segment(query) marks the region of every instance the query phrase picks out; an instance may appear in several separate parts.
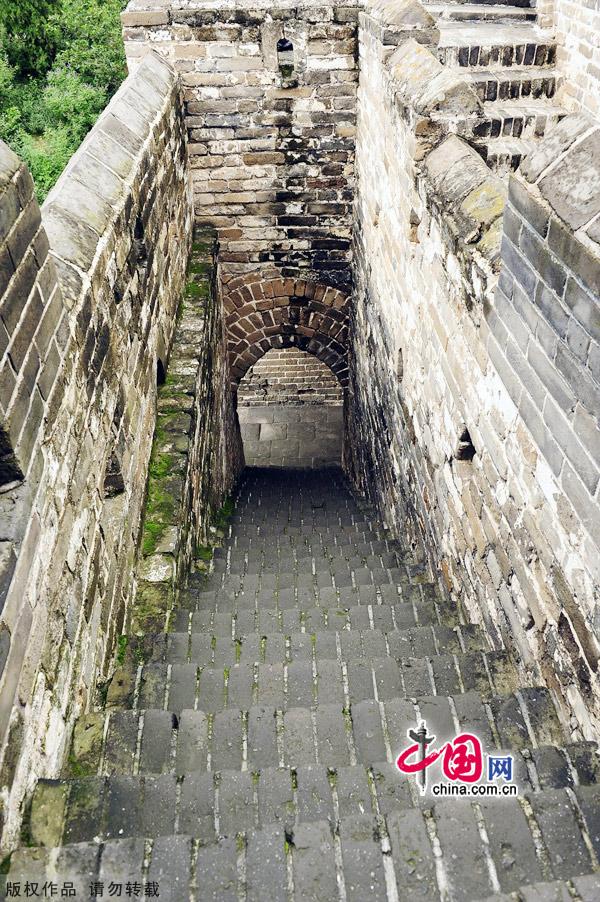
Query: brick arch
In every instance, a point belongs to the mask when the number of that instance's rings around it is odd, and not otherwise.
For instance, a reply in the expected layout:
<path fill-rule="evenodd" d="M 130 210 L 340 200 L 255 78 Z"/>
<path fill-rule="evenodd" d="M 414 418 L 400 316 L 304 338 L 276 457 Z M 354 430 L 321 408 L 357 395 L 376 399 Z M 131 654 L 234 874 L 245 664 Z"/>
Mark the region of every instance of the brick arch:
<path fill-rule="evenodd" d="M 330 368 L 344 388 L 348 382 L 347 348 L 348 328 L 349 296 L 337 289 L 304 279 L 286 279 L 276 276 L 269 278 L 256 274 L 233 279 L 225 286 L 224 295 L 228 347 L 232 387 L 236 387 L 249 368 L 271 348 L 295 347 L 313 354 Z"/>

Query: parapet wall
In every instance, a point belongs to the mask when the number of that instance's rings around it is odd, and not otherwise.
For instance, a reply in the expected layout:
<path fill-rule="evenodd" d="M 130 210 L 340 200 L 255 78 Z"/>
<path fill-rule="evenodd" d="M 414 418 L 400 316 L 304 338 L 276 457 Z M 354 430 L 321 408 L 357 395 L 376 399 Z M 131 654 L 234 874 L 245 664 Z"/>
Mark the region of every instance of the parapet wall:
<path fill-rule="evenodd" d="M 187 176 L 186 138 L 176 75 L 164 60 L 150 54 L 117 93 L 47 199 L 40 217 L 27 172 L 6 149 L 2 149 L 3 275 L 0 315 L 11 340 L 7 350 L 2 346 L 2 425 L 3 459 L 7 434 L 14 454 L 14 485 L 0 495 L 2 530 L 2 580 L 0 718 L 3 759 L 0 774 L 4 812 L 4 844 L 11 845 L 18 827 L 22 798 L 40 775 L 54 776 L 60 768 L 74 718 L 90 703 L 108 672 L 115 645 L 127 618 L 156 409 L 157 377 L 166 367 L 191 242 L 192 208 Z"/>
<path fill-rule="evenodd" d="M 279 276 L 306 278 L 345 290 L 349 285 L 357 79 L 357 0 L 347 0 L 341 5 L 313 0 L 299 5 L 287 1 L 241 0 L 233 4 L 202 0 L 163 3 L 158 0 L 132 0 L 122 17 L 128 64 L 133 67 L 149 49 L 156 49 L 171 62 L 182 79 L 197 223 L 217 228 L 221 247 L 220 262 L 222 269 L 238 274 L 275 266 Z M 291 49 L 277 51 L 284 40 Z"/>
<path fill-rule="evenodd" d="M 545 183 L 551 197 L 540 198 L 545 178 L 511 179 L 509 207 L 503 224 L 506 189 L 465 142 L 451 134 L 454 110 L 476 107 L 470 86 L 440 70 L 428 48 L 436 42 L 423 7 L 405 2 L 402 10 L 381 5 L 375 15 L 361 14 L 355 240 L 355 304 L 352 336 L 347 466 L 356 484 L 372 496 L 390 526 L 407 534 L 424 553 L 459 607 L 465 603 L 472 619 L 484 622 L 494 643 L 512 648 L 527 678 L 545 676 L 560 698 L 574 728 L 593 736 L 600 713 L 597 690 L 598 579 L 597 410 L 598 389 L 593 329 L 597 327 L 597 258 L 591 227 L 583 236 L 565 214 L 565 196 L 559 205 L 561 164 Z M 521 312 L 512 309 L 506 295 L 510 272 L 516 278 Z M 550 135 L 537 154 L 549 154 L 547 164 L 560 155 Z M 555 447 L 560 453 L 560 479 L 546 459 Z M 564 195 L 585 204 L 568 175 Z M 492 331 L 503 334 L 508 356 L 498 353 Z M 598 194 L 591 182 L 582 195 Z M 519 369 L 521 355 L 524 342 L 526 367 Z M 518 405 L 511 396 L 512 388 L 520 392 Z M 503 289 L 495 293 L 501 269 Z M 538 387 L 537 402 L 527 396 Z"/>
<path fill-rule="evenodd" d="M 501 274 L 493 308 L 488 313 L 488 352 L 513 403 L 512 417 L 526 428 L 533 443 L 528 455 L 534 478 L 530 485 L 531 522 L 528 527 L 536 541 L 536 555 L 531 568 L 539 580 L 540 601 L 529 588 L 530 638 L 548 681 L 560 680 L 578 709 L 581 701 L 595 707 L 600 629 L 600 344 L 600 250 L 598 170 L 600 127 L 582 116 L 565 118 L 511 179 L 504 221 Z"/>

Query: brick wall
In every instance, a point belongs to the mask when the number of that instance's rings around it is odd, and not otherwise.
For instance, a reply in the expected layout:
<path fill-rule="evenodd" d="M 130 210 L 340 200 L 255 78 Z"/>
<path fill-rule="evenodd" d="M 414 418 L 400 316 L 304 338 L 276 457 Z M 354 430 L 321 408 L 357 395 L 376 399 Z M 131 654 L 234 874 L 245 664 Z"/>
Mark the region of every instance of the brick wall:
<path fill-rule="evenodd" d="M 271 349 L 248 371 L 241 381 L 238 390 L 238 406 L 261 405 L 283 403 L 298 405 L 330 404 L 338 405 L 343 403 L 343 391 L 338 381 L 329 368 L 311 354 L 291 348 L 281 350 Z"/>
<path fill-rule="evenodd" d="M 501 266 L 512 267 L 510 237 L 501 249 L 505 189 L 470 148 L 452 134 L 451 120 L 440 126 L 440 105 L 433 120 L 422 98 L 431 98 L 438 75 L 433 61 L 425 62 L 427 35 L 415 34 L 421 47 L 400 35 L 401 50 L 393 53 L 394 29 L 361 14 L 355 246 L 355 304 L 353 316 L 346 467 L 357 485 L 371 495 L 390 527 L 402 532 L 425 556 L 458 607 L 465 603 L 473 620 L 484 623 L 494 644 L 509 646 L 530 676 L 544 676 L 560 698 L 574 729 L 593 736 L 598 722 L 596 654 L 598 574 L 597 525 L 597 425 L 591 404 L 599 398 L 592 381 L 595 352 L 590 329 L 598 308 L 590 307 L 590 279 L 598 270 L 591 227 L 581 234 L 585 222 L 563 219 L 570 197 L 593 213 L 598 181 L 582 179 L 585 158 L 598 172 L 594 144 L 580 144 L 581 158 L 559 166 L 546 184 L 562 199 L 552 232 L 542 234 L 537 204 L 516 207 L 525 183 L 512 180 L 506 224 L 524 242 L 517 280 L 526 293 L 520 314 L 496 288 Z M 506 384 L 540 388 L 537 415 L 533 401 L 516 404 Z M 498 320 L 511 340 L 504 367 L 490 331 Z M 558 480 L 544 456 L 562 442 L 562 471 Z M 550 134 L 541 148 L 550 166 L 561 153 Z M 526 371 L 513 349 L 525 340 L 531 350 Z M 423 71 L 431 72 L 429 92 L 419 82 Z M 563 314 L 551 324 L 556 302 Z M 468 88 L 453 85 L 454 97 Z M 441 90 L 441 106 L 452 97 Z"/>
<path fill-rule="evenodd" d="M 126 623 L 156 407 L 157 374 L 166 367 L 191 239 L 192 209 L 187 177 L 186 145 L 179 90 L 174 73 L 161 58 L 152 54 L 121 87 L 49 196 L 40 215 L 27 171 L 2 147 L 0 185 L 1 197 L 2 279 L 0 300 L 2 397 L 1 408 L 3 471 L 14 468 L 0 499 L 1 540 L 0 703 L 2 758 L 0 777 L 5 845 L 15 840 L 24 795 L 39 775 L 53 776 L 59 768 L 74 719 L 94 698 L 95 689 L 106 677 L 117 639 Z"/>
<path fill-rule="evenodd" d="M 600 116 L 600 43 L 597 38 L 600 33 L 600 9 L 596 0 L 555 0 L 554 7 L 553 25 L 558 43 L 557 61 L 559 70 L 566 80 L 560 98 L 572 109 L 585 111 L 594 116 Z"/>
<path fill-rule="evenodd" d="M 598 167 L 600 162 L 600 128 L 590 120 L 576 115 L 565 118 L 511 180 L 505 217 L 501 275 L 493 309 L 489 313 L 490 335 L 487 348 L 522 422 L 533 441 L 539 527 L 557 557 L 542 559 L 551 596 L 549 616 L 540 610 L 534 618 L 541 631 L 539 654 L 553 660 L 559 675 L 569 657 L 573 665 L 569 673 L 586 703 L 593 706 L 599 650 L 600 626 L 600 252 Z"/>
<path fill-rule="evenodd" d="M 348 288 L 353 189 L 357 67 L 356 19 L 358 2 L 350 0 L 341 5 L 311 1 L 299 6 L 265 0 L 239 0 L 234 6 L 196 0 L 182 7 L 153 0 L 132 0 L 123 16 L 124 36 L 129 65 L 133 67 L 150 47 L 157 50 L 170 60 L 182 78 L 197 221 L 217 228 L 221 245 L 221 268 L 238 274 L 273 264 L 286 276 L 298 275 L 341 288 Z M 278 57 L 277 44 L 284 38 L 294 46 L 284 59 Z"/>

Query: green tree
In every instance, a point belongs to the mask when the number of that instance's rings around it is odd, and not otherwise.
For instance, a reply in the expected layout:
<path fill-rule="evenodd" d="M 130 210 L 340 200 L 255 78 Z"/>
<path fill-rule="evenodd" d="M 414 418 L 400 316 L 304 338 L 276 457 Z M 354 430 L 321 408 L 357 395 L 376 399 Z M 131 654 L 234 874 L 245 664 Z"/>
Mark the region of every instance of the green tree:
<path fill-rule="evenodd" d="M 49 27 L 53 32 L 53 42 L 57 50 L 53 68 L 68 70 L 77 74 L 84 83 L 106 91 L 108 98 L 114 93 L 127 74 L 120 19 L 120 14 L 125 4 L 120 0 L 63 0 L 52 16 Z"/>
<path fill-rule="evenodd" d="M 126 66 L 119 14 L 126 4 L 123 0 L 0 0 L 0 135 L 30 167 L 39 200 L 44 198 L 87 133 L 126 75 Z"/>
<path fill-rule="evenodd" d="M 4 33 L 3 46 L 9 65 L 13 66 L 20 77 L 32 76 L 37 77 L 44 75 L 48 70 L 54 58 L 54 31 L 50 24 L 51 17 L 60 5 L 58 0 L 0 0 L 0 25 Z"/>

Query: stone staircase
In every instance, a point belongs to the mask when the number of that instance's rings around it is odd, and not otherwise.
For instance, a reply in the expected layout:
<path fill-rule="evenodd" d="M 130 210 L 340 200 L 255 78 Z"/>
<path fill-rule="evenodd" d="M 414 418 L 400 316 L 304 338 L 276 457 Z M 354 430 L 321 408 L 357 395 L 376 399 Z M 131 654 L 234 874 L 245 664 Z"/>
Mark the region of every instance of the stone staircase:
<path fill-rule="evenodd" d="M 5 881 L 69 882 L 82 900 L 91 898 L 91 884 L 123 886 L 122 895 L 154 895 L 175 902 L 198 900 L 444 900 L 600 898 L 600 809 L 599 764 L 594 744 L 569 741 L 546 688 L 523 685 L 507 653 L 490 650 L 484 634 L 441 596 L 425 570 L 351 495 L 339 470 L 292 471 L 246 470 L 224 546 L 216 551 L 210 575 L 195 574 L 162 633 L 132 637 L 120 650 L 120 665 L 108 690 L 103 708 L 80 719 L 64 779 L 38 783 L 25 822 L 22 847 L 12 855 Z M 487 752 L 512 750 L 519 798 L 442 798 L 420 794 L 414 776 L 401 775 L 394 762 L 409 742 L 407 732 L 423 720 L 440 743 L 467 729 L 479 736 Z"/>
<path fill-rule="evenodd" d="M 545 135 L 546 131 L 567 114 L 554 97 L 559 84 L 559 77 L 555 69 L 556 47 L 552 35 L 538 27 L 535 7 L 530 6 L 530 0 L 519 0 L 515 3 L 471 3 L 467 2 L 425 3 L 426 8 L 436 19 L 440 31 L 439 56 L 444 65 L 467 70 L 476 91 L 484 105 L 484 119 L 462 121 L 458 132 L 477 149 L 492 169 L 502 175 L 516 169 L 535 143 Z"/>

